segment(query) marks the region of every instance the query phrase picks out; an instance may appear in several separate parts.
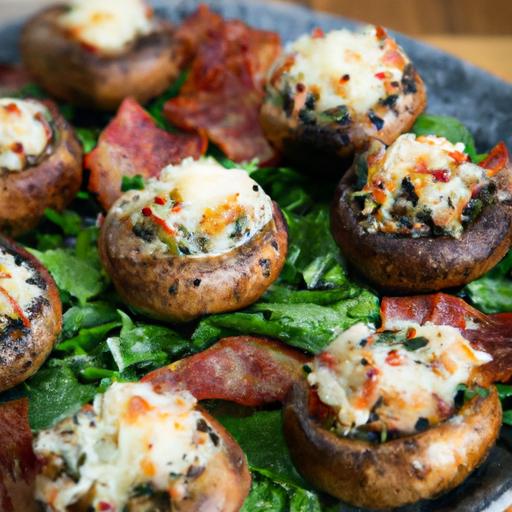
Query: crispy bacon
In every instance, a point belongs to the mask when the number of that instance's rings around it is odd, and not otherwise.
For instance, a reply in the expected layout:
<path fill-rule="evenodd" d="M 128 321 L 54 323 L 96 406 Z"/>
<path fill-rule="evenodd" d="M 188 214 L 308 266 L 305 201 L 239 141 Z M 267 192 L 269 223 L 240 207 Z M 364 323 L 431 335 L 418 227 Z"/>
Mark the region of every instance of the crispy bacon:
<path fill-rule="evenodd" d="M 471 306 L 461 299 L 454 296 L 439 293 L 437 294 L 408 297 L 391 297 L 383 298 L 381 305 L 382 328 L 387 329 L 393 328 L 397 321 L 409 321 L 421 324 L 431 322 L 440 325 L 449 325 L 461 329 L 464 337 L 470 341 L 474 347 L 490 354 L 494 360 L 479 368 L 479 381 L 483 385 L 487 385 L 493 382 L 507 382 L 512 376 L 512 313 L 505 313 L 490 315 L 486 315 Z"/>
<path fill-rule="evenodd" d="M 20 511 L 29 512 L 37 510 L 33 495 L 35 477 L 38 467 L 37 460 L 32 448 L 32 435 L 28 421 L 28 399 L 23 399 L 0 404 L 0 509 L 4 512 L 16 512 Z"/>
<path fill-rule="evenodd" d="M 491 150 L 485 159 L 479 165 L 484 168 L 488 170 L 488 174 L 492 176 L 499 172 L 508 164 L 510 159 L 507 147 L 503 141 L 501 141 L 493 148 Z"/>
<path fill-rule="evenodd" d="M 303 354 L 279 343 L 267 339 L 247 336 L 225 338 L 207 350 L 150 373 L 142 379 L 152 383 L 158 391 L 188 389 L 198 400 L 209 399 L 222 399 L 248 406 L 254 406 L 283 401 L 291 385 L 302 376 L 303 366 L 307 359 Z"/>
<path fill-rule="evenodd" d="M 228 157 L 239 162 L 259 158 L 262 163 L 269 162 L 275 158 L 274 152 L 264 137 L 259 122 L 259 111 L 264 95 L 263 85 L 265 74 L 281 50 L 279 37 L 276 33 L 252 29 L 242 22 L 237 20 L 223 21 L 204 6 L 200 11 L 184 22 L 184 27 L 193 24 L 203 27 L 198 36 L 189 35 L 187 41 L 190 48 L 198 43 L 197 53 L 192 63 L 190 72 L 179 96 L 168 101 L 164 107 L 164 113 L 173 124 L 188 130 L 204 130 L 212 141 L 219 146 Z M 210 17 L 212 22 L 206 31 L 204 21 Z"/>
<path fill-rule="evenodd" d="M 169 164 L 175 164 L 187 157 L 199 158 L 206 150 L 207 142 L 205 137 L 197 134 L 174 134 L 158 128 L 150 115 L 133 98 L 127 98 L 122 103 L 116 115 L 101 134 L 97 146 L 86 158 L 85 165 L 91 172 L 88 186 L 90 191 L 98 194 L 99 201 L 106 211 L 121 194 L 122 176 L 141 175 L 145 178 L 158 176 L 163 167 Z"/>

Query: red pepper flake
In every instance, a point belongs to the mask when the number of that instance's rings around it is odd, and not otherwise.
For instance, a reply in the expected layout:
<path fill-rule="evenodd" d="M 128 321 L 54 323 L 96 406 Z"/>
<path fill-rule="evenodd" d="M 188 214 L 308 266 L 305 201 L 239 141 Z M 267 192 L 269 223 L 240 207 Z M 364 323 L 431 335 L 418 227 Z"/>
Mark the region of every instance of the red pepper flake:
<path fill-rule="evenodd" d="M 343 84 L 344 83 L 348 82 L 350 80 L 350 76 L 349 74 L 345 74 L 340 78 L 339 82 Z"/>
<path fill-rule="evenodd" d="M 109 511 L 114 510 L 113 506 L 110 503 L 102 501 L 98 503 L 98 507 L 100 511 Z"/>
<path fill-rule="evenodd" d="M 164 205 L 165 203 L 165 199 L 159 196 L 156 196 L 154 200 L 154 203 L 158 205 Z"/>
<path fill-rule="evenodd" d="M 374 74 L 375 77 L 381 80 L 384 80 L 387 76 L 386 72 L 379 72 Z"/>
<path fill-rule="evenodd" d="M 326 37 L 325 36 L 324 30 L 319 27 L 315 27 L 312 32 L 312 38 L 315 39 Z"/>
<path fill-rule="evenodd" d="M 296 84 L 296 91 L 299 93 L 301 93 L 305 91 L 306 87 L 303 83 L 300 82 Z"/>
<path fill-rule="evenodd" d="M 177 213 L 181 211 L 182 209 L 182 207 L 180 203 L 179 203 L 172 207 L 171 212 L 173 213 Z"/>
<path fill-rule="evenodd" d="M 416 329 L 412 327 L 407 330 L 407 334 L 406 335 L 407 339 L 410 339 L 416 337 Z"/>
<path fill-rule="evenodd" d="M 327 352 L 322 352 L 318 357 L 319 361 L 324 365 L 331 369 L 336 365 L 336 359 L 331 353 Z"/>
<path fill-rule="evenodd" d="M 400 354 L 397 350 L 391 350 L 387 355 L 385 360 L 388 365 L 396 367 L 396 366 L 400 366 L 403 362 L 402 357 Z"/>
<path fill-rule="evenodd" d="M 465 153 L 458 151 L 454 151 L 448 153 L 451 158 L 459 165 L 465 162 L 467 162 L 469 157 Z"/>
<path fill-rule="evenodd" d="M 4 106 L 4 110 L 10 114 L 12 114 L 21 115 L 21 111 L 18 106 L 14 103 L 10 103 Z"/>
<path fill-rule="evenodd" d="M 12 275 L 7 272 L 0 272 L 0 279 L 12 278 Z"/>
<path fill-rule="evenodd" d="M 450 179 L 450 171 L 446 169 L 439 169 L 435 170 L 430 170 L 429 173 L 433 176 L 436 181 L 445 183 L 449 181 Z"/>
<path fill-rule="evenodd" d="M 0 293 L 5 296 L 13 309 L 15 313 L 22 321 L 24 327 L 28 328 L 31 324 L 29 319 L 25 315 L 22 309 L 16 301 L 8 292 L 6 289 L 0 286 Z"/>
<path fill-rule="evenodd" d="M 386 30 L 383 27 L 379 25 L 375 26 L 376 34 L 377 39 L 382 40 L 388 37 Z"/>
<path fill-rule="evenodd" d="M 143 216 L 147 217 L 151 217 L 153 215 L 152 211 L 150 207 L 145 207 L 141 209 Z"/>
<path fill-rule="evenodd" d="M 308 401 L 308 409 L 311 416 L 322 422 L 326 421 L 330 417 L 334 415 L 333 409 L 321 401 L 316 390 L 311 388 L 310 388 L 309 392 Z"/>
<path fill-rule="evenodd" d="M 19 142 L 14 142 L 16 143 L 11 144 L 10 148 L 12 152 L 16 153 L 17 154 L 23 154 L 24 150 L 23 144 Z"/>

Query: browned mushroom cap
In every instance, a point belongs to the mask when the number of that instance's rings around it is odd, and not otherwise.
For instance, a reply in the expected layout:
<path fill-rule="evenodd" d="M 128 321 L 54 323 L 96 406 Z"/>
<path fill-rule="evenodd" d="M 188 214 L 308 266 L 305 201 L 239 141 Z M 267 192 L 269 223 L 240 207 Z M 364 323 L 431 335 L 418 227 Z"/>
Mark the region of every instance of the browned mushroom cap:
<path fill-rule="evenodd" d="M 414 238 L 386 233 L 367 233 L 359 222 L 360 207 L 351 196 L 355 179 L 355 168 L 352 168 L 341 181 L 336 192 L 331 211 L 331 228 L 333 236 L 350 263 L 373 284 L 389 293 L 419 293 L 439 290 L 463 285 L 479 277 L 496 265 L 505 255 L 509 248 L 512 240 L 512 205 L 504 202 L 496 202 L 485 207 L 477 219 L 466 228 L 460 239 L 444 236 Z"/>
<path fill-rule="evenodd" d="M 323 427 L 308 411 L 308 386 L 305 381 L 294 385 L 284 409 L 284 430 L 294 463 L 303 476 L 319 489 L 352 505 L 374 509 L 392 508 L 435 497 L 456 487 L 482 462 L 498 436 L 501 423 L 501 405 L 495 388 L 485 397 L 477 395 L 463 406 L 457 414 L 447 421 L 420 433 L 378 444 L 341 437 Z"/>
<path fill-rule="evenodd" d="M 231 311 L 243 308 L 256 301 L 278 277 L 286 257 L 288 236 L 285 222 L 279 207 L 273 203 L 273 219 L 258 233 L 244 244 L 220 255 L 188 256 L 163 255 L 142 250 L 146 242 L 133 234 L 129 217 L 119 217 L 115 212 L 115 204 L 107 216 L 101 230 L 99 242 L 100 257 L 119 294 L 124 301 L 149 316 L 168 321 L 185 322 L 203 315 Z"/>
<path fill-rule="evenodd" d="M 6 317 L 0 328 L 0 391 L 4 391 L 22 382 L 38 370 L 51 351 L 60 333 L 62 321 L 62 307 L 57 288 L 51 276 L 36 258 L 10 240 L 0 236 L 0 254 L 6 254 L 12 256 L 17 267 L 22 267 L 30 273 L 30 285 L 39 288 L 39 294 L 33 298 L 25 311 L 18 312 L 18 318 Z M 5 278 L 0 280 L 0 284 L 2 295 L 6 295 L 6 289 L 2 286 Z M 0 271 L 9 274 L 9 268 L 3 266 Z M 28 286 L 26 281 L 16 283 L 16 286 Z"/>
<path fill-rule="evenodd" d="M 46 208 L 63 209 L 71 202 L 80 188 L 82 177 L 82 148 L 71 127 L 60 114 L 55 104 L 45 100 L 44 104 L 48 109 L 52 117 L 53 135 L 51 153 L 36 165 L 20 172 L 0 171 L 0 231 L 12 236 L 17 236 L 34 228 L 42 218 Z"/>
<path fill-rule="evenodd" d="M 21 38 L 21 51 L 24 64 L 39 84 L 55 97 L 79 105 L 107 110 L 114 110 L 125 97 L 132 96 L 142 103 L 162 93 L 177 76 L 181 65 L 181 46 L 174 44 L 171 27 L 167 22 L 160 21 L 153 32 L 139 38 L 122 53 L 110 56 L 88 50 L 77 41 L 69 37 L 58 25 L 57 20 L 64 10 L 65 6 L 55 6 L 36 14 L 24 27 Z"/>

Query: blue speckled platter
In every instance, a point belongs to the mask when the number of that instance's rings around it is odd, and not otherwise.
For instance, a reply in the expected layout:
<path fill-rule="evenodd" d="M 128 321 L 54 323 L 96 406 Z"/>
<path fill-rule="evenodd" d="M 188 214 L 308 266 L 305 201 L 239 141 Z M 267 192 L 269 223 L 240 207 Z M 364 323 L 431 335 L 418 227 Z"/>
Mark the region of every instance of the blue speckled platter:
<path fill-rule="evenodd" d="M 512 149 L 512 85 L 443 52 L 399 34 L 394 34 L 415 63 L 428 87 L 428 112 L 456 116 L 474 132 L 479 150 L 487 150 L 499 140 L 505 140 L 508 146 Z M 354 27 L 355 23 L 344 18 L 315 12 L 294 5 L 251 0 L 155 0 L 153 3 L 160 15 L 178 21 L 191 12 L 201 3 L 206 3 L 225 17 L 242 19 L 253 26 L 278 32 L 285 42 L 293 39 L 317 26 L 327 30 L 344 27 Z M 506 429 L 499 444 L 493 449 L 484 465 L 480 468 L 458 489 L 434 501 L 427 501 L 403 508 L 400 512 L 502 512 L 512 503 L 512 436 L 510 429 Z M 17 43 L 21 19 L 19 24 L 0 27 L 0 62 L 16 62 L 18 58 Z M 340 505 L 340 512 L 362 512 L 362 510 Z"/>

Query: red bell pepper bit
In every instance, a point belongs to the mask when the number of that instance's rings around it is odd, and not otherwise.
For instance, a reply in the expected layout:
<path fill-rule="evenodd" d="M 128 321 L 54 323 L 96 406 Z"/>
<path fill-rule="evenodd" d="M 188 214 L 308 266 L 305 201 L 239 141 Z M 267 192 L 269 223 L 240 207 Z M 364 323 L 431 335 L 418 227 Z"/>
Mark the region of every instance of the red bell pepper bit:
<path fill-rule="evenodd" d="M 325 36 L 324 30 L 319 27 L 315 27 L 312 32 L 312 38 L 315 39 L 326 37 Z"/>

